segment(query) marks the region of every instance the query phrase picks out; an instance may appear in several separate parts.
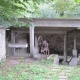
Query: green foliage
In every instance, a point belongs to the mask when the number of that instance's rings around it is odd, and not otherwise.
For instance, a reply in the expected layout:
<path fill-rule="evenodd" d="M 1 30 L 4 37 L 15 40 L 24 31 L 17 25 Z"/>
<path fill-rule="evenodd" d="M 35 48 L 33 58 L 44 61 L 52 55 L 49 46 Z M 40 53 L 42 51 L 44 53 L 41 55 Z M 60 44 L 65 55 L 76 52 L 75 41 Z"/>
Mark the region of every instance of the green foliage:
<path fill-rule="evenodd" d="M 18 27 L 23 26 L 27 26 L 28 28 L 28 24 L 24 24 L 23 22 L 19 22 L 18 19 L 19 18 L 31 18 L 35 17 L 50 18 L 80 18 L 80 0 L 0 0 L 0 25 L 7 27 L 14 26 Z"/>
<path fill-rule="evenodd" d="M 36 17 L 49 18 L 53 18 L 51 17 L 55 18 L 57 14 L 56 15 L 56 11 L 51 8 L 49 4 L 43 3 L 37 6 L 39 6 L 38 12 L 33 13 L 32 16 L 32 17 L 36 18 L 34 17 L 38 18 Z"/>
<path fill-rule="evenodd" d="M 80 74 L 79 69 L 80 71 L 80 66 L 76 67 L 75 67 L 71 73 L 70 72 L 69 79 L 67 80 L 80 80 Z"/>
<path fill-rule="evenodd" d="M 53 60 L 41 60 L 41 64 L 48 65 L 53 64 Z"/>
<path fill-rule="evenodd" d="M 56 13 L 60 15 L 57 17 L 61 18 L 59 17 L 64 18 L 79 18 L 80 16 L 79 7 L 80 9 L 79 3 L 78 3 L 73 0 L 68 1 L 70 0 L 53 0 L 55 1 L 51 3 L 51 5 L 54 11 L 55 9 L 56 11 Z"/>
<path fill-rule="evenodd" d="M 30 15 L 31 14 L 35 12 L 35 10 L 37 10 L 37 1 L 35 0 L 36 1 L 35 3 L 34 0 L 0 0 L 0 25 L 2 25 L 6 27 L 15 26 L 20 26 L 18 27 L 22 26 L 23 22 L 19 22 L 18 19 L 19 18 L 23 17 L 27 17 L 27 19 Z"/>
<path fill-rule="evenodd" d="M 80 2 L 80 0 L 73 0 L 76 2 Z"/>
<path fill-rule="evenodd" d="M 56 9 L 57 12 L 63 12 L 67 10 L 67 8 L 68 10 L 71 4 L 72 3 L 67 0 L 56 0 L 52 3 L 54 4 L 52 5 L 54 9 Z"/>
<path fill-rule="evenodd" d="M 46 1 L 42 3 L 39 5 L 37 6 L 39 7 L 38 10 L 37 14 L 36 12 L 32 14 L 32 17 L 36 17 L 49 18 L 79 18 L 80 16 L 80 5 L 79 7 L 80 3 L 78 1 L 72 0 L 50 0 L 52 1 L 47 0 Z"/>
<path fill-rule="evenodd" d="M 0 61 L 0 67 L 3 67 L 4 65 L 4 61 Z"/>
<path fill-rule="evenodd" d="M 0 70 L 0 80 L 59 80 L 59 76 L 64 72 L 64 74 L 62 74 L 68 76 L 68 79 L 66 80 L 79 80 L 80 78 L 80 71 L 79 73 L 80 69 L 80 65 L 76 67 L 64 66 L 60 65 L 62 66 L 54 65 L 53 66 L 53 62 L 52 64 L 49 60 L 45 61 L 47 60 L 41 60 L 43 61 L 38 61 L 27 64 L 28 63 L 24 64 L 24 62 L 17 65 L 13 67 L 12 67 L 8 65 L 6 65 L 7 66 L 3 68 L 5 70 L 1 70 L 3 69 L 1 67 Z M 66 74 L 67 72 L 66 73 L 66 69 L 67 71 L 70 70 L 70 74 Z M 4 66 L 5 64 L 6 64 L 5 62 Z"/>

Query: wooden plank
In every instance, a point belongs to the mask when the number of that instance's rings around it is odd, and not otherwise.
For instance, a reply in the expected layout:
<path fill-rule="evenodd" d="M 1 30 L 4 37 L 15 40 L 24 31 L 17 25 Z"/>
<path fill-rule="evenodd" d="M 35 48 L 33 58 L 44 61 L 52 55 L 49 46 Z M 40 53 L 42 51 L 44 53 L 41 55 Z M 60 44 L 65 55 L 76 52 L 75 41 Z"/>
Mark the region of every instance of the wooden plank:
<path fill-rule="evenodd" d="M 9 43 L 8 47 L 15 48 L 27 48 L 28 46 L 28 44 L 23 44 L 15 43 L 15 44 L 13 43 Z"/>
<path fill-rule="evenodd" d="M 47 27 L 80 27 L 80 21 L 34 21 L 34 23 L 33 24 L 38 27 L 44 27 L 42 26 Z"/>
<path fill-rule="evenodd" d="M 67 61 L 73 57 L 71 56 L 67 56 Z M 60 56 L 59 54 L 59 59 L 64 59 L 64 56 Z"/>
<path fill-rule="evenodd" d="M 20 33 L 29 33 L 29 31 L 23 30 L 15 30 L 15 32 Z"/>
<path fill-rule="evenodd" d="M 64 34 L 64 31 L 36 31 L 33 33 L 40 33 L 51 34 L 51 33 L 54 34 Z M 15 32 L 20 33 L 29 33 L 29 31 L 24 31 L 26 30 L 23 31 L 19 30 L 15 30 Z"/>
<path fill-rule="evenodd" d="M 39 33 L 50 34 L 64 34 L 64 31 L 35 31 L 35 33 Z"/>

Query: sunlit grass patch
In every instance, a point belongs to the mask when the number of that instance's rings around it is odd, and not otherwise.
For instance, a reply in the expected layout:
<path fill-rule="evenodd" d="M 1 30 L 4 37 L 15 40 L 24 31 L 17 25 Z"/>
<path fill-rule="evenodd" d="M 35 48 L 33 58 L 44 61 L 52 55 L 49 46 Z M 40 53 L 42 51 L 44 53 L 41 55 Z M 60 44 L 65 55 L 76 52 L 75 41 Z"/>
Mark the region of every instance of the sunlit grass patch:
<path fill-rule="evenodd" d="M 29 64 L 26 64 L 22 63 L 22 62 L 13 67 L 6 67 L 7 69 L 6 68 L 4 73 L 1 69 L 0 74 L 0 80 L 59 80 L 59 76 L 62 76 L 60 75 L 64 76 L 68 76 L 68 80 L 80 80 L 80 71 L 79 73 L 80 69 L 80 66 L 75 67 L 60 65 L 54 65 L 52 61 L 50 60 L 43 60 L 39 61 L 40 60 L 33 62 Z M 68 73 L 70 74 L 65 74 Z"/>

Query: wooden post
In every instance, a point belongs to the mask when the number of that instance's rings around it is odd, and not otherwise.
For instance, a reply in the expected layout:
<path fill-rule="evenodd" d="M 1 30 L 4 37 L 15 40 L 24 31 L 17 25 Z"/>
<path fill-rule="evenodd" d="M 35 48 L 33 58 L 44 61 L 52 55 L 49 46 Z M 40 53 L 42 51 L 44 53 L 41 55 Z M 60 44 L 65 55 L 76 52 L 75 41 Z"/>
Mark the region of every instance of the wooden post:
<path fill-rule="evenodd" d="M 14 30 L 11 30 L 11 43 L 15 43 L 15 35 Z M 12 48 L 12 55 L 15 55 L 15 48 Z"/>
<path fill-rule="evenodd" d="M 66 64 L 67 58 L 67 32 L 65 32 L 64 37 L 64 64 Z"/>
<path fill-rule="evenodd" d="M 38 40 L 36 34 L 35 37 L 35 47 L 38 48 Z"/>
<path fill-rule="evenodd" d="M 29 27 L 30 33 L 30 57 L 33 58 L 34 57 L 33 53 L 34 55 L 34 27 L 32 26 Z"/>
<path fill-rule="evenodd" d="M 76 50 L 76 32 L 74 30 L 74 50 Z"/>
<path fill-rule="evenodd" d="M 76 31 L 74 29 L 74 48 L 72 54 L 73 52 L 73 55 L 77 57 L 78 55 L 77 54 L 76 43 Z"/>

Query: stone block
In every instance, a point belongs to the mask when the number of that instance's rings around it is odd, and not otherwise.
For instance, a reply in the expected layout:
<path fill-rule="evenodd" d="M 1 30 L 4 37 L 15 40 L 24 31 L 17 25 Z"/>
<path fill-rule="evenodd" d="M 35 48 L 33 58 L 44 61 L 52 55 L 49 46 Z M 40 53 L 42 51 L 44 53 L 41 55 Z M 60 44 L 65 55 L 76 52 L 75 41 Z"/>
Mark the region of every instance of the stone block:
<path fill-rule="evenodd" d="M 73 57 L 71 61 L 69 63 L 70 66 L 77 66 L 78 62 L 78 58 L 77 57 Z"/>
<path fill-rule="evenodd" d="M 77 57 L 77 50 L 74 50 L 74 48 L 72 52 L 73 56 Z"/>
<path fill-rule="evenodd" d="M 58 54 L 54 54 L 50 55 L 47 59 L 49 59 L 53 60 L 53 63 L 57 65 L 59 64 L 59 58 Z"/>

